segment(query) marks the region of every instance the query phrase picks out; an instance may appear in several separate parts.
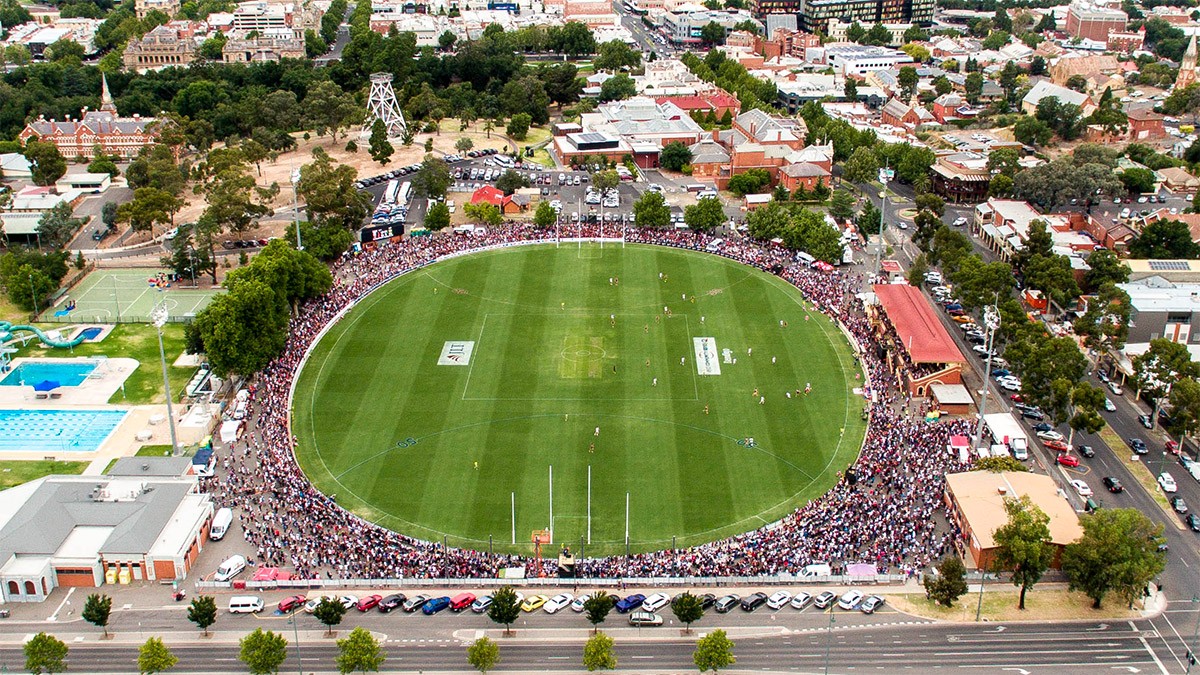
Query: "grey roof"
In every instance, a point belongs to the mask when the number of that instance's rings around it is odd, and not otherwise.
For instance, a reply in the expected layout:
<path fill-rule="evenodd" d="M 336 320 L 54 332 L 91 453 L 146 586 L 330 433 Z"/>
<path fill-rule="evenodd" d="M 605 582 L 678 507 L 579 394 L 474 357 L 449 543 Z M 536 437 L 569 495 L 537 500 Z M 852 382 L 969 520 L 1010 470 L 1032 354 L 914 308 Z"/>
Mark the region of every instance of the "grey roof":
<path fill-rule="evenodd" d="M 107 471 L 106 475 L 117 477 L 178 477 L 184 475 L 191 466 L 191 457 L 164 457 L 126 457 L 118 459 L 114 465 Z"/>
<path fill-rule="evenodd" d="M 0 560 L 7 560 L 13 555 L 53 555 L 76 527 L 109 527 L 113 528 L 100 550 L 101 554 L 146 554 L 158 538 L 183 499 L 197 486 L 194 479 L 145 481 L 146 489 L 129 501 L 98 501 L 92 497 L 95 487 L 110 482 L 104 477 L 50 476 L 39 485 L 0 530 Z"/>
<path fill-rule="evenodd" d="M 83 116 L 82 120 L 58 121 L 40 118 L 29 123 L 30 127 L 40 136 L 47 136 L 52 135 L 57 131 L 70 135 L 75 134 L 77 129 L 81 126 L 98 135 L 103 134 L 115 134 L 134 135 L 147 133 L 147 127 L 150 123 L 155 122 L 155 118 L 123 118 L 106 111 L 86 111 Z"/>
<path fill-rule="evenodd" d="M 720 163 L 729 161 L 730 156 L 726 149 L 711 139 L 706 138 L 695 144 L 689 148 L 693 156 L 692 163 Z"/>

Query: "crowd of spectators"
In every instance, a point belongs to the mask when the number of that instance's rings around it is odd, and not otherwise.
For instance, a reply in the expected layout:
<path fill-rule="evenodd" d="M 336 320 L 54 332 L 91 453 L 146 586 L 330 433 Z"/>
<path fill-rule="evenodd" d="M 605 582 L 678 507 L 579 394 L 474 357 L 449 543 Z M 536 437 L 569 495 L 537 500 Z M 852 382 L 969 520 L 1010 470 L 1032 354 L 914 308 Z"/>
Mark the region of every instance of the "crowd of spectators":
<path fill-rule="evenodd" d="M 784 248 L 743 239 L 720 241 L 691 231 L 606 228 L 605 237 L 622 236 L 628 241 L 709 251 L 778 275 L 801 290 L 813 309 L 836 319 L 852 339 L 866 379 L 860 385 L 869 425 L 861 454 L 830 491 L 780 520 L 750 532 L 690 548 L 579 560 L 576 573 L 585 577 L 637 577 L 677 575 L 734 576 L 795 573 L 810 563 L 830 563 L 839 568 L 859 561 L 874 564 L 882 571 L 913 573 L 954 548 L 958 534 L 940 518 L 945 473 L 965 469 L 948 449 L 949 435 L 969 433 L 967 421 L 929 423 L 908 417 L 896 399 L 896 382 L 884 366 L 857 293 L 864 280 L 856 274 L 810 268 Z M 334 265 L 334 286 L 324 297 L 306 304 L 293 319 L 284 353 L 256 377 L 251 388 L 252 413 L 250 430 L 225 454 L 216 475 L 203 484 L 220 504 L 237 507 L 245 539 L 255 547 L 261 564 L 292 568 L 297 578 L 493 577 L 500 568 L 524 565 L 531 577 L 540 563 L 551 574 L 556 562 L 452 547 L 401 535 L 357 517 L 314 488 L 296 462 L 288 417 L 292 382 L 306 354 L 325 328 L 382 282 L 449 256 L 488 247 L 574 236 L 599 237 L 599 226 L 584 225 L 566 233 L 521 226 L 464 234 L 443 234 L 384 243 L 372 249 L 348 253 Z"/>

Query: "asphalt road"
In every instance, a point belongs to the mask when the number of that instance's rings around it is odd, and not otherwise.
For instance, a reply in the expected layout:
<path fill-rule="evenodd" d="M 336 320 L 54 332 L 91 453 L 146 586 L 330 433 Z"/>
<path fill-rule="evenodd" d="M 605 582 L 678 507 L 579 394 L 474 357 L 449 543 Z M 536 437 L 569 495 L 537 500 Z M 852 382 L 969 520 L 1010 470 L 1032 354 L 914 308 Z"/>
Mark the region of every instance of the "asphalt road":
<path fill-rule="evenodd" d="M 1039 625 L 918 625 L 852 629 L 826 627 L 807 631 L 734 636 L 735 670 L 769 672 L 894 673 L 960 670 L 965 673 L 1082 674 L 1129 672 L 1183 673 L 1183 643 L 1175 634 L 1165 634 L 1149 621 Z M 561 636 L 543 632 L 518 631 L 514 638 L 499 638 L 501 659 L 497 672 L 579 672 L 584 634 Z M 695 639 L 706 631 L 698 626 L 694 635 L 684 639 L 677 629 L 658 629 L 658 635 L 615 635 L 618 669 L 628 672 L 690 672 Z M 477 633 L 465 630 L 447 640 L 410 640 L 401 635 L 381 635 L 387 656 L 383 672 L 467 672 L 464 647 Z M 233 640 L 216 638 L 206 644 L 195 636 L 185 644 L 167 642 L 180 660 L 175 672 L 221 673 L 244 672 Z M 135 671 L 137 639 L 119 643 L 95 641 L 70 646 L 69 672 L 131 673 Z M 299 669 L 293 643 L 282 671 L 332 672 L 336 650 L 333 639 L 306 637 L 301 644 Z M 9 643 L 0 648 L 0 663 L 15 671 L 23 661 L 18 647 Z"/>

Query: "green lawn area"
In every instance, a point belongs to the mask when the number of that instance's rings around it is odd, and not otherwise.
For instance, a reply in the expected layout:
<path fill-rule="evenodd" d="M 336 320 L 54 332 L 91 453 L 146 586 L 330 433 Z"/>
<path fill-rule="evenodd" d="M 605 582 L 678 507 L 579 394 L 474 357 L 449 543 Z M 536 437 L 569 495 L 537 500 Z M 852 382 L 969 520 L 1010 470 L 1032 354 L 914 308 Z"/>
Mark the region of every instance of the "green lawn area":
<path fill-rule="evenodd" d="M 19 460 L 0 461 L 0 490 L 7 489 L 47 475 L 56 474 L 81 474 L 91 462 L 79 462 L 44 460 L 23 461 Z"/>
<path fill-rule="evenodd" d="M 447 261 L 392 282 L 364 301 L 325 336 L 301 375 L 294 401 L 299 463 L 322 491 L 337 494 L 339 504 L 389 528 L 431 540 L 448 536 L 451 545 L 486 546 L 490 534 L 498 548 L 528 552 L 530 532 L 549 525 L 551 466 L 555 542 L 578 543 L 587 532 L 589 465 L 591 478 L 591 554 L 623 550 L 626 492 L 630 497 L 630 538 L 635 551 L 689 545 L 756 528 L 825 493 L 858 452 L 864 431 L 850 348 L 841 332 L 821 314 L 808 312 L 798 291 L 777 278 L 718 257 L 666 248 L 594 245 L 505 249 Z M 720 374 L 699 374 L 695 338 L 712 338 L 706 347 Z M 473 342 L 471 354 L 449 359 L 455 341 Z M 517 548 L 511 547 L 510 493 L 515 495 Z M 811 382 L 811 395 L 797 394 Z"/>
<path fill-rule="evenodd" d="M 139 360 L 139 366 L 126 381 L 124 394 L 119 390 L 108 403 L 148 404 L 165 402 L 156 328 L 149 324 L 118 324 L 108 336 L 98 343 L 84 343 L 70 350 L 47 348 L 35 339 L 19 350 L 15 356 L 59 357 L 104 355 L 110 357 L 133 358 Z M 170 365 L 184 351 L 184 329 L 182 324 L 167 324 L 164 329 L 163 340 L 172 390 L 176 400 L 194 373 L 195 368 L 178 368 Z M 47 330 L 63 327 L 59 324 L 38 323 L 38 327 Z"/>
<path fill-rule="evenodd" d="M 143 457 L 161 457 L 170 454 L 171 448 L 170 444 L 162 444 L 158 445 L 147 445 L 140 448 L 136 454 L 136 456 Z"/>
<path fill-rule="evenodd" d="M 9 301 L 8 297 L 4 294 L 0 294 L 0 321 L 6 321 L 16 324 L 24 324 L 32 314 L 20 309 Z"/>

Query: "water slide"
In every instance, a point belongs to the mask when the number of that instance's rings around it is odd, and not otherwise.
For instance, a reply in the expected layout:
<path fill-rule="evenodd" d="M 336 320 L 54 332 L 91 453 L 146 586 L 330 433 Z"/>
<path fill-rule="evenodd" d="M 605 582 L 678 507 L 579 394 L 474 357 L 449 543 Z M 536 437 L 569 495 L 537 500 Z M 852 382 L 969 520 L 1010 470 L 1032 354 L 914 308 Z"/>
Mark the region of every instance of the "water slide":
<path fill-rule="evenodd" d="M 0 321 L 0 344 L 4 343 L 13 337 L 12 333 L 16 331 L 26 331 L 31 333 L 39 339 L 44 345 L 54 348 L 72 348 L 80 344 L 86 339 L 82 332 L 77 337 L 72 340 L 66 341 L 52 339 L 37 327 L 26 325 L 14 325 L 6 321 Z"/>

